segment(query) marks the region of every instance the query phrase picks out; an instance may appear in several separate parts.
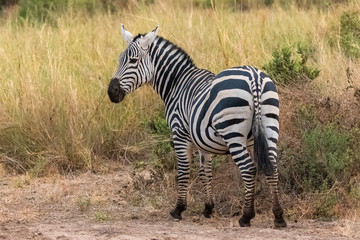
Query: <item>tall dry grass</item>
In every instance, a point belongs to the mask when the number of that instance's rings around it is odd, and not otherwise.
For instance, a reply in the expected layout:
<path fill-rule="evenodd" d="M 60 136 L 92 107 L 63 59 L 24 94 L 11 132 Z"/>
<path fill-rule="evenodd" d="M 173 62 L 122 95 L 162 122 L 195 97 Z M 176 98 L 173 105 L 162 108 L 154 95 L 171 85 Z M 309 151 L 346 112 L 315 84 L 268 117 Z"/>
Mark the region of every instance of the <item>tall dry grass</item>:
<path fill-rule="evenodd" d="M 154 97 L 151 92 L 145 89 L 140 93 L 129 97 L 127 102 L 121 106 L 110 104 L 107 95 L 107 85 L 115 68 L 118 55 L 124 46 L 120 38 L 120 34 L 117 30 L 118 24 L 116 16 L 100 15 L 90 17 L 83 13 L 79 13 L 75 16 L 70 15 L 62 16 L 57 20 L 58 27 L 52 27 L 45 24 L 39 27 L 34 27 L 25 21 L 22 26 L 13 23 L 11 18 L 1 26 L 0 49 L 1 58 L 0 107 L 2 113 L 0 117 L 1 127 L 1 161 L 24 171 L 30 169 L 34 174 L 38 174 L 47 169 L 58 168 L 65 171 L 70 171 L 78 169 L 92 169 L 95 158 L 110 158 L 114 155 L 112 152 L 138 141 L 130 138 L 135 134 L 140 135 L 138 127 L 141 118 L 151 114 L 148 106 L 153 104 Z M 136 95 L 140 95 L 141 101 L 136 101 Z M 123 139 L 126 135 L 129 139 Z"/>
<path fill-rule="evenodd" d="M 127 28 L 135 34 L 149 31 L 159 24 L 161 35 L 177 44 L 188 52 L 199 67 L 208 69 L 216 73 L 231 66 L 246 65 L 262 66 L 269 61 L 274 50 L 282 46 L 293 46 L 300 42 L 310 42 L 316 50 L 315 58 L 311 59 L 321 71 L 320 76 L 312 83 L 325 94 L 337 96 L 349 85 L 345 69 L 351 68 L 353 84 L 360 86 L 360 63 L 347 58 L 341 54 L 341 49 L 332 47 L 328 43 L 328 35 L 332 27 L 338 20 L 342 12 L 350 9 L 360 11 L 360 4 L 356 1 L 331 7 L 323 11 L 316 8 L 299 8 L 293 4 L 285 9 L 275 4 L 271 7 L 257 7 L 242 12 L 220 5 L 215 8 L 204 8 L 188 0 L 183 1 L 156 1 L 152 4 L 145 4 L 124 6 L 114 13 L 105 11 L 97 11 L 90 14 L 80 9 L 71 9 L 61 15 L 53 14 L 55 25 L 46 22 L 34 24 L 28 19 L 18 19 L 16 8 L 4 13 L 0 23 L 0 162 L 9 169 L 25 172 L 29 171 L 35 175 L 57 171 L 92 170 L 107 159 L 120 160 L 143 157 L 150 145 L 151 137 L 141 129 L 141 121 L 154 115 L 153 109 L 159 107 L 162 103 L 149 87 L 145 87 L 127 97 L 121 105 L 113 105 L 108 99 L 106 91 L 111 76 L 116 67 L 119 54 L 126 46 L 121 37 L 120 24 L 124 23 Z"/>

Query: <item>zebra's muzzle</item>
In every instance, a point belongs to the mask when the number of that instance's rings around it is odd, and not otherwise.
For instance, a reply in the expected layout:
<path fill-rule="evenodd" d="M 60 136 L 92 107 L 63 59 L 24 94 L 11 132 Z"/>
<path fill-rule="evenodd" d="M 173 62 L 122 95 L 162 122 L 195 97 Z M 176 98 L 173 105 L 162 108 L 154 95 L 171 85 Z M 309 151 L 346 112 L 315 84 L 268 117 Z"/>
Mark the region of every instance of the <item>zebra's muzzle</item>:
<path fill-rule="evenodd" d="M 120 87 L 120 83 L 119 79 L 115 78 L 113 78 L 110 83 L 109 85 L 108 92 L 109 97 L 112 102 L 117 103 L 121 102 L 124 98 L 126 94 L 125 90 L 124 90 Z"/>

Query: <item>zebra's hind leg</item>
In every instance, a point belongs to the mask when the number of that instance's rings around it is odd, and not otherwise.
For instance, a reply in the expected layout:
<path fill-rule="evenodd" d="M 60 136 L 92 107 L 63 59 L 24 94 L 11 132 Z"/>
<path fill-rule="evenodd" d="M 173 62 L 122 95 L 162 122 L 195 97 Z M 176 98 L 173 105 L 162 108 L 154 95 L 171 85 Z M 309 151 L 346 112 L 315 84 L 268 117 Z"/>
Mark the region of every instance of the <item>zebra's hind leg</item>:
<path fill-rule="evenodd" d="M 273 197 L 273 213 L 275 218 L 274 219 L 274 227 L 277 228 L 283 228 L 287 226 L 286 222 L 283 217 L 283 210 L 280 204 L 279 198 L 278 179 L 278 171 L 276 161 L 276 151 L 270 148 L 270 155 L 274 170 L 274 174 L 270 176 L 266 176 L 266 180 L 268 184 Z"/>
<path fill-rule="evenodd" d="M 189 182 L 190 168 L 190 162 L 191 158 L 192 146 L 191 142 L 189 142 L 180 137 L 174 135 L 173 138 L 175 151 L 177 156 L 178 164 L 177 171 L 178 169 L 178 197 L 177 201 L 176 206 L 170 213 L 173 218 L 181 220 L 182 218 L 181 213 L 186 210 L 187 202 L 187 194 Z"/>
<path fill-rule="evenodd" d="M 245 187 L 245 202 L 243 210 L 243 216 L 239 219 L 239 223 L 241 227 L 250 227 L 250 220 L 255 217 L 254 202 L 255 177 L 256 175 L 256 167 L 253 161 L 250 156 L 249 152 L 246 147 L 241 144 L 237 143 L 230 143 L 229 146 L 229 150 L 236 165 L 240 169 L 242 177 Z"/>
<path fill-rule="evenodd" d="M 205 208 L 203 212 L 204 217 L 209 218 L 210 218 L 213 212 L 214 204 L 212 196 L 211 182 L 212 180 L 212 159 L 210 154 L 205 153 L 201 153 L 201 151 L 199 151 L 200 163 L 200 169 L 199 173 L 201 181 L 203 185 L 204 189 L 206 195 Z"/>

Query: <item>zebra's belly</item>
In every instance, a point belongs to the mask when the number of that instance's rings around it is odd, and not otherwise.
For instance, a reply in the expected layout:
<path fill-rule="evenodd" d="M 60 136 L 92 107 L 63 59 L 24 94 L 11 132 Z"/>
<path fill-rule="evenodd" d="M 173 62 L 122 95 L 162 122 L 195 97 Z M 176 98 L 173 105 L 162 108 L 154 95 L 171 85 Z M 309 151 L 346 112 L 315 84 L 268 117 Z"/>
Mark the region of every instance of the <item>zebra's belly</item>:
<path fill-rule="evenodd" d="M 200 129 L 199 133 L 201 134 L 194 133 L 192 136 L 193 141 L 197 148 L 205 152 L 215 154 L 227 154 L 229 149 L 222 138 L 213 128 L 209 126 L 210 127 L 208 127 L 201 131 Z"/>

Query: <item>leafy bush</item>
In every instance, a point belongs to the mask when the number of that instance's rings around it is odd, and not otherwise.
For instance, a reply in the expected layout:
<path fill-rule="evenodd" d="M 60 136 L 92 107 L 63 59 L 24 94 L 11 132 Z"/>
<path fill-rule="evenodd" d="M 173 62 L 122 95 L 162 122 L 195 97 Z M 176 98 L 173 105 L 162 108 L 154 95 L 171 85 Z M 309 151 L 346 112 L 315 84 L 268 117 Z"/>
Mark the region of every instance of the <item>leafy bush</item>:
<path fill-rule="evenodd" d="M 280 49 L 275 50 L 272 55 L 272 60 L 267 64 L 263 66 L 263 69 L 267 71 L 270 77 L 275 81 L 280 84 L 287 85 L 297 83 L 302 83 L 307 82 L 314 79 L 319 76 L 320 71 L 318 68 L 309 66 L 307 64 L 308 59 L 313 56 L 314 52 L 313 48 L 306 45 L 298 44 L 297 48 L 294 50 L 290 47 L 284 47 Z"/>
<path fill-rule="evenodd" d="M 360 134 L 358 128 L 347 129 L 340 126 L 337 120 L 330 121 L 326 124 L 319 121 L 319 106 L 314 103 L 305 104 L 298 107 L 292 120 L 295 128 L 301 131 L 297 145 L 286 141 L 280 141 L 278 146 L 280 163 L 280 182 L 285 192 L 298 194 L 306 192 L 311 192 L 326 193 L 332 188 L 335 183 L 340 183 L 347 189 L 351 189 L 350 184 L 352 176 L 356 176 L 357 172 L 360 168 L 360 150 L 355 146 Z M 325 217 L 327 210 L 313 209 L 320 212 L 313 214 Z"/>
<path fill-rule="evenodd" d="M 212 170 L 215 171 L 223 164 L 227 161 L 227 156 L 225 155 L 214 155 L 213 157 L 212 166 Z"/>
<path fill-rule="evenodd" d="M 326 190 L 330 189 L 336 180 L 341 181 L 344 176 L 345 168 L 351 163 L 351 134 L 346 132 L 341 132 L 332 125 L 326 126 L 319 126 L 314 129 L 303 134 L 304 148 L 303 158 L 307 169 L 305 184 L 305 188 L 309 190 Z"/>
<path fill-rule="evenodd" d="M 340 20 L 340 45 L 342 50 L 347 57 L 356 59 L 360 57 L 360 22 L 359 13 L 357 12 L 345 12 L 341 15 Z"/>
<path fill-rule="evenodd" d="M 314 104 L 307 104 L 300 106 L 296 111 L 296 117 L 294 120 L 294 122 L 299 129 L 303 132 L 312 130 L 319 124 L 318 119 L 316 105 Z"/>
<path fill-rule="evenodd" d="M 146 119 L 142 124 L 144 128 L 151 132 L 156 143 L 154 147 L 151 151 L 150 158 L 150 165 L 156 169 L 171 170 L 175 168 L 176 162 L 176 156 L 172 144 L 171 139 L 172 133 L 168 125 L 165 116 L 164 106 L 155 110 L 155 116 L 151 119 Z"/>
<path fill-rule="evenodd" d="M 330 194 L 325 194 L 321 195 L 315 200 L 314 207 L 314 215 L 317 219 L 328 220 L 332 220 L 337 217 L 336 216 L 336 211 L 335 213 L 334 209 L 338 202 L 338 196 L 334 193 L 328 193 Z"/>
<path fill-rule="evenodd" d="M 33 23 L 38 21 L 44 23 L 42 22 L 47 22 L 53 24 L 55 23 L 55 19 L 54 17 L 55 13 L 57 14 L 65 12 L 68 6 L 68 1 L 66 0 L 44 0 L 40 1 L 34 0 L 20 0 L 19 5 L 19 16 L 24 19 L 28 19 L 29 21 Z"/>
<path fill-rule="evenodd" d="M 68 11 L 78 10 L 84 11 L 88 13 L 93 13 L 100 10 L 100 11 L 105 10 L 105 11 L 110 10 L 112 13 L 116 9 L 122 7 L 127 7 L 129 4 L 129 0 L 40 0 L 42 1 L 34 0 L 19 0 L 19 14 L 20 18 L 24 19 L 28 19 L 29 23 L 47 23 L 52 25 L 56 25 L 56 18 L 60 15 L 65 13 Z"/>

